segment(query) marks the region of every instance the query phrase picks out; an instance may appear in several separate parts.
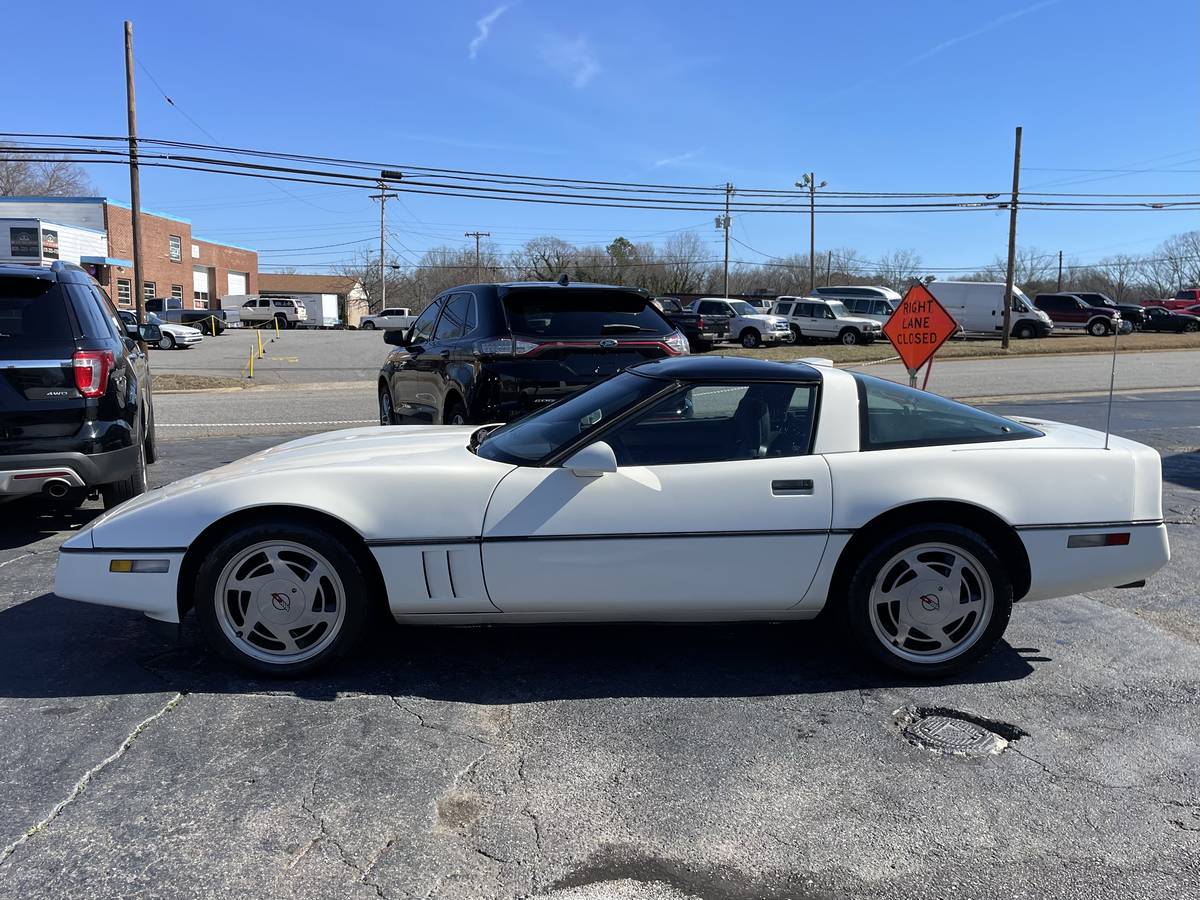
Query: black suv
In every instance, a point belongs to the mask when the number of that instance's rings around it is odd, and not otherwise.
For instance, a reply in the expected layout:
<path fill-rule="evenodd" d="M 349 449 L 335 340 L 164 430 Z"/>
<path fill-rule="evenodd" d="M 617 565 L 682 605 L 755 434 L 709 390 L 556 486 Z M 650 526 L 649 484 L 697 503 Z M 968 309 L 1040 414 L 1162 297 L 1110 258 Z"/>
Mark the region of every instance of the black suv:
<path fill-rule="evenodd" d="M 1071 293 L 1091 306 L 1099 307 L 1103 306 L 1120 312 L 1123 319 L 1132 323 L 1135 329 L 1140 329 L 1146 321 L 1146 311 L 1140 304 L 1126 304 L 1118 303 L 1103 293 L 1097 292 L 1086 292 L 1072 291 Z"/>
<path fill-rule="evenodd" d="M 107 509 L 146 490 L 146 466 L 155 456 L 150 370 L 144 344 L 124 327 L 109 298 L 83 269 L 58 261 L 49 266 L 0 265 L 0 501 L 39 493 L 63 507 L 75 507 L 98 490 Z M 140 340 L 157 340 L 158 327 L 144 325 Z"/>
<path fill-rule="evenodd" d="M 508 421 L 640 362 L 688 353 L 688 340 L 655 308 L 648 293 L 627 287 L 565 282 L 546 282 L 466 285 L 447 290 L 431 302 L 408 331 L 385 331 L 385 341 L 399 348 L 391 352 L 381 369 L 378 385 L 380 424 L 478 424 Z"/>

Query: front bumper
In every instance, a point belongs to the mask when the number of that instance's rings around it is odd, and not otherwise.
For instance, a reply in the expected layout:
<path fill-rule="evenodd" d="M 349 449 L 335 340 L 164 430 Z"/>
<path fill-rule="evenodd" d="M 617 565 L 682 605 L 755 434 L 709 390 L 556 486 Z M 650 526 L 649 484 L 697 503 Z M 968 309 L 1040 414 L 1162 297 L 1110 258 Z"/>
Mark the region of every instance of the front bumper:
<path fill-rule="evenodd" d="M 196 334 L 192 335 L 174 335 L 177 345 L 187 347 L 193 346 L 202 342 L 203 338 L 203 334 Z"/>
<path fill-rule="evenodd" d="M 178 550 L 167 552 L 152 550 L 140 551 L 124 550 L 64 549 L 60 550 L 55 574 L 54 593 L 66 599 L 144 612 L 149 618 L 162 622 L 179 623 L 179 614 L 177 596 L 178 577 L 184 554 Z M 113 559 L 152 560 L 168 560 L 168 570 L 162 573 L 112 573 L 108 567 Z"/>
<path fill-rule="evenodd" d="M 776 343 L 781 342 L 790 343 L 795 339 L 790 329 L 782 331 L 776 331 L 762 332 L 761 337 L 762 341 L 768 343 Z"/>
<path fill-rule="evenodd" d="M 109 452 L 94 454 L 70 452 L 0 456 L 0 496 L 18 495 L 40 491 L 45 479 L 19 477 L 36 473 L 56 472 L 69 473 L 63 478 L 75 487 L 103 485 L 121 480 L 135 471 L 138 463 L 138 447 L 130 446 Z"/>

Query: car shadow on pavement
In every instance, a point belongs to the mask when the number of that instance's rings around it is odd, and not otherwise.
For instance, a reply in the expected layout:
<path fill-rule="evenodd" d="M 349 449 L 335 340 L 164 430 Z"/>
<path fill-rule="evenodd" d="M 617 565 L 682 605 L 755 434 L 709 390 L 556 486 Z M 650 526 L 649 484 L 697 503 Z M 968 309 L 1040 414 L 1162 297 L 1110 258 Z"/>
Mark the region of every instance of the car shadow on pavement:
<path fill-rule="evenodd" d="M 652 624 L 470 627 L 383 625 L 349 657 L 313 676 L 288 680 L 253 677 L 206 650 L 192 616 L 186 621 L 178 642 L 155 635 L 137 613 L 73 602 L 47 593 L 0 612 L 0 697 L 57 698 L 173 691 L 220 694 L 272 691 L 318 700 L 334 700 L 341 694 L 374 694 L 491 705 L 607 697 L 741 697 L 824 693 L 921 683 L 865 663 L 844 646 L 837 631 L 825 622 L 681 625 Z M 990 683 L 1022 679 L 1047 658 L 1034 648 L 1014 648 L 1003 641 L 983 662 L 941 683 Z"/>
<path fill-rule="evenodd" d="M 77 531 L 97 517 L 104 511 L 97 503 L 82 508 L 69 510 L 56 510 L 39 497 L 11 501 L 0 507 L 3 523 L 0 527 L 0 550 L 20 548 L 63 533 Z"/>
<path fill-rule="evenodd" d="M 1200 450 L 1195 451 L 1178 453 L 1162 457 L 1162 474 L 1164 480 L 1194 490 L 1200 490 Z"/>

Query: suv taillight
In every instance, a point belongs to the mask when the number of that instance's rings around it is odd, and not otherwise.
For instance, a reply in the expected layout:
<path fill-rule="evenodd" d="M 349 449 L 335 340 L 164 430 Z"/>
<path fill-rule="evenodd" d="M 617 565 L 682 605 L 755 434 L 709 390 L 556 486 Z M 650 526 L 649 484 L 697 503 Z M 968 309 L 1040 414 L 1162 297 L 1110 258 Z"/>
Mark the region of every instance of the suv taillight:
<path fill-rule="evenodd" d="M 92 398 L 102 396 L 105 392 L 109 374 L 114 364 L 114 357 L 111 351 L 76 351 L 73 355 L 72 362 L 76 387 L 84 397 Z"/>
<path fill-rule="evenodd" d="M 504 338 L 482 341 L 477 345 L 477 352 L 482 355 L 493 356 L 520 356 L 528 354 L 540 348 L 542 345 L 536 342 L 526 341 L 513 338 Z"/>

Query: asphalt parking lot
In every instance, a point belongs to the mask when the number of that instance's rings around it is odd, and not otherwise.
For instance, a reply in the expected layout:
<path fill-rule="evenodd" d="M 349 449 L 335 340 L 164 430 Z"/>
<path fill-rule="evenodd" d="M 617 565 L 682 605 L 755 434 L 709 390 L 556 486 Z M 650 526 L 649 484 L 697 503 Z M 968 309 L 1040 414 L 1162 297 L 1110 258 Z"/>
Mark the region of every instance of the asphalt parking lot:
<path fill-rule="evenodd" d="M 913 683 L 858 666 L 823 624 L 767 625 L 381 629 L 354 659 L 321 677 L 291 683 L 250 679 L 207 653 L 190 624 L 177 644 L 153 635 L 137 614 L 60 600 L 51 593 L 55 548 L 98 512 L 91 503 L 66 523 L 7 506 L 0 515 L 0 802 L 0 896 L 545 897 L 559 898 L 1200 897 L 1200 432 L 1200 391 L 1123 395 L 1113 429 L 1157 446 L 1164 455 L 1165 497 L 1174 561 L 1144 589 L 1109 591 L 1017 607 L 1005 643 L 976 669 L 949 682 Z M 964 712 L 1012 739 L 1004 753 L 972 759 L 936 755 L 901 736 L 894 713 L 906 707 Z M 152 482 L 162 484 L 286 439 L 287 433 L 200 433 L 167 428 Z M 997 407 L 1007 412 L 1102 425 L 1105 405 L 1094 397 L 1048 398 Z"/>

